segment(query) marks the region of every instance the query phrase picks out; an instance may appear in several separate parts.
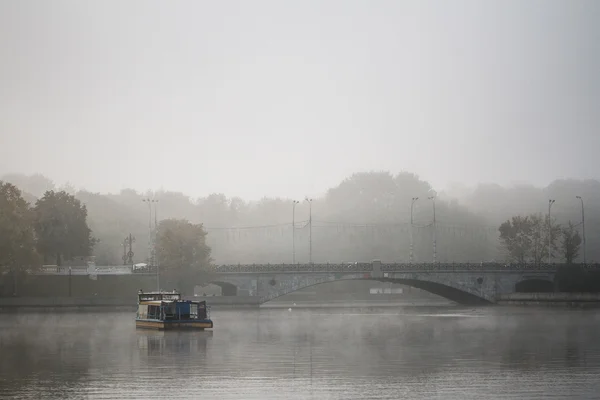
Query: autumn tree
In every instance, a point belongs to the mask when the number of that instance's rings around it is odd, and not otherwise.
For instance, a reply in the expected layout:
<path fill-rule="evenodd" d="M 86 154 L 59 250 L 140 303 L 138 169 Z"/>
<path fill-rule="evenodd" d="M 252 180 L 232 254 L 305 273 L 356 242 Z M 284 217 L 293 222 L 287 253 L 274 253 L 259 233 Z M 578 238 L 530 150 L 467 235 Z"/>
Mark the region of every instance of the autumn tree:
<path fill-rule="evenodd" d="M 528 216 L 514 216 L 512 219 L 507 221 L 500 225 L 499 229 L 500 233 L 500 238 L 503 245 L 508 254 L 510 260 L 519 263 L 525 263 L 530 256 L 533 245 L 532 233 L 533 229 L 533 224 Z"/>
<path fill-rule="evenodd" d="M 575 228 L 571 221 L 569 221 L 568 226 L 561 228 L 561 246 L 562 254 L 567 264 L 571 264 L 578 255 L 582 241 L 578 231 Z"/>
<path fill-rule="evenodd" d="M 209 264 L 211 248 L 206 244 L 206 233 L 202 224 L 193 224 L 184 219 L 168 219 L 160 222 L 156 237 L 156 256 L 162 273 L 174 281 L 180 290 L 185 289 L 189 290 L 191 285 L 199 284 Z"/>
<path fill-rule="evenodd" d="M 5 268 L 11 270 L 22 270 L 35 266 L 39 263 L 39 259 L 35 246 L 35 236 L 33 226 L 33 219 L 34 215 L 27 202 L 22 198 L 20 190 L 12 184 L 0 181 L 0 269 Z"/>
<path fill-rule="evenodd" d="M 532 214 L 528 216 L 515 216 L 501 224 L 499 228 L 501 242 L 508 255 L 509 259 L 518 263 L 522 263 L 531 262 L 535 264 L 539 264 L 547 260 L 549 245 L 551 254 L 557 250 L 557 243 L 561 230 L 560 225 L 554 224 L 547 217 L 545 218 L 540 214 Z"/>
<path fill-rule="evenodd" d="M 73 196 L 63 191 L 59 192 L 47 191 L 42 198 L 37 201 L 35 207 L 35 222 L 34 226 L 38 241 L 37 246 L 40 253 L 44 256 L 45 260 L 54 260 L 57 265 L 61 265 L 63 260 L 68 260 L 78 256 L 89 256 L 96 241 L 91 235 L 91 231 L 87 223 L 87 207 Z"/>

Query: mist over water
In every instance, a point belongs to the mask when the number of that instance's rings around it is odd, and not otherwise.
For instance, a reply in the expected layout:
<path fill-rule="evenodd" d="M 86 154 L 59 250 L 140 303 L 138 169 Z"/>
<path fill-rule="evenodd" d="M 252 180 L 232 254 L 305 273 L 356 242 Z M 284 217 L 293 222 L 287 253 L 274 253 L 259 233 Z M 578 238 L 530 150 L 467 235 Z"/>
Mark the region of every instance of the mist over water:
<path fill-rule="evenodd" d="M 0 296 L 19 303 L 47 295 L 48 303 L 105 298 L 128 299 L 155 279 L 190 296 L 194 285 L 216 296 L 235 293 L 233 285 L 213 280 L 212 267 L 255 265 L 250 270 L 283 272 L 293 263 L 305 272 L 324 262 L 337 265 L 329 271 L 343 271 L 352 263 L 370 262 L 450 265 L 500 263 L 564 264 L 550 280 L 516 284 L 514 289 L 600 292 L 600 248 L 600 112 L 600 0 L 398 1 L 151 1 L 0 1 Z M 0 399 L 451 399 L 600 399 L 600 315 L 593 311 L 522 308 L 464 308 L 428 301 L 429 306 L 376 308 L 371 283 L 347 281 L 306 288 L 257 310 L 214 310 L 215 331 L 162 333 L 135 330 L 134 311 L 34 312 L 0 313 Z M 118 277 L 94 273 L 92 260 L 100 272 L 145 263 L 136 272 Z M 427 300 L 408 290 L 405 304 Z M 305 300 L 304 309 L 295 308 L 295 299 Z M 241 284 L 237 295 L 251 294 Z M 350 298 L 356 308 L 343 308 Z M 314 304 L 329 301 L 329 309 Z"/>
<path fill-rule="evenodd" d="M 4 314 L 0 325 L 0 397 L 15 399 L 112 399 L 116 398 L 137 399 L 160 398 L 191 399 L 273 399 L 278 398 L 349 399 L 384 398 L 499 399 L 593 398 L 600 388 L 597 377 L 600 372 L 600 319 L 594 312 L 496 308 L 414 307 L 410 308 L 293 310 L 267 309 L 244 311 L 214 311 L 215 328 L 213 332 L 160 332 L 135 330 L 131 312 Z"/>

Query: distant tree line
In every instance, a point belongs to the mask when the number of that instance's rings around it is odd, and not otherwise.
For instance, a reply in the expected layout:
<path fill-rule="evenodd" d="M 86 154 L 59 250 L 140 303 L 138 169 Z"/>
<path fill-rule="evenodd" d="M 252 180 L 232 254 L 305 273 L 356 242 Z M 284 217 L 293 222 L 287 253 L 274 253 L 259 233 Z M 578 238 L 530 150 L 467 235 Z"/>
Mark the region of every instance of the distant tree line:
<path fill-rule="evenodd" d="M 50 180 L 40 175 L 29 176 L 14 174 L 5 178 L 21 188 L 27 188 L 22 197 L 33 205 L 49 190 L 70 194 L 87 207 L 87 221 L 96 238 L 92 250 L 98 265 L 123 265 L 124 241 L 130 233 L 135 237 L 133 262 L 148 261 L 151 253 L 149 225 L 154 223 L 142 198 L 157 199 L 158 221 L 173 219 L 201 226 L 205 233 L 204 240 L 214 263 L 274 263 L 309 262 L 309 238 L 312 231 L 312 258 L 314 262 L 368 261 L 376 258 L 388 262 L 408 262 L 411 237 L 414 250 L 413 262 L 431 262 L 433 258 L 433 235 L 435 230 L 437 262 L 479 262 L 483 261 L 540 262 L 582 262 L 580 206 L 575 196 L 582 196 L 586 203 L 587 255 L 588 261 L 600 260 L 600 183 L 596 181 L 559 180 L 544 188 L 523 185 L 506 188 L 495 185 L 480 185 L 474 188 L 459 187 L 446 192 L 436 192 L 429 183 L 410 173 L 366 172 L 354 174 L 312 201 L 312 230 L 309 224 L 309 206 L 303 199 L 267 198 L 256 201 L 249 201 L 216 193 L 202 198 L 191 198 L 182 193 L 165 191 L 143 192 L 127 189 L 115 194 L 102 194 L 76 189 L 69 185 L 57 188 Z M 540 212 L 549 198 L 556 198 L 550 232 L 546 228 L 546 219 Z M 436 222 L 433 226 L 433 201 L 435 197 Z M 301 200 L 295 207 L 293 200 Z"/>

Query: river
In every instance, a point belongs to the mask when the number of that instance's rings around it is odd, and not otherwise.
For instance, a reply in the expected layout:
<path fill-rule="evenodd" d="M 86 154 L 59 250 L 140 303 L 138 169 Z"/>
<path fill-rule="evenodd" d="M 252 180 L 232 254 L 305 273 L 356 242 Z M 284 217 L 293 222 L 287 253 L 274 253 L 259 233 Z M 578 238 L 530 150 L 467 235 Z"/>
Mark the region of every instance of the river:
<path fill-rule="evenodd" d="M 558 398 L 583 399 L 600 398 L 600 315 L 593 311 L 491 307 L 485 308 L 429 307 L 393 308 L 213 310 L 215 329 L 211 332 L 152 332 L 135 330 L 132 312 L 82 312 L 14 313 L 0 314 L 0 398 L 21 399 L 418 399 L 541 399 Z"/>

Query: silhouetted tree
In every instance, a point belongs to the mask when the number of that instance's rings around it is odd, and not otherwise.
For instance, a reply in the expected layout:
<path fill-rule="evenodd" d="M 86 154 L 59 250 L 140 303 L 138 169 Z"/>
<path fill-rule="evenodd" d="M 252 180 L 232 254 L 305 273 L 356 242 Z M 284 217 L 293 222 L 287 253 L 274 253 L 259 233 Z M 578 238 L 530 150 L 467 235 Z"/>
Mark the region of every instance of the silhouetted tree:
<path fill-rule="evenodd" d="M 63 192 L 48 191 L 36 202 L 35 211 L 35 229 L 38 239 L 37 243 L 38 251 L 47 259 L 55 259 L 57 265 L 61 265 L 63 260 L 69 260 L 77 256 L 90 256 L 96 240 L 91 235 L 91 231 L 87 224 L 87 207 L 73 196 Z"/>
<path fill-rule="evenodd" d="M 576 231 L 571 221 L 569 221 L 568 225 L 562 228 L 561 233 L 561 240 L 562 253 L 567 264 L 571 264 L 578 255 L 582 241 L 578 231 Z"/>
<path fill-rule="evenodd" d="M 538 264 L 544 262 L 548 256 L 548 245 L 552 251 L 557 249 L 556 242 L 561 230 L 560 225 L 550 223 L 547 216 L 545 219 L 541 214 L 533 214 L 524 217 L 520 216 L 515 216 L 501 224 L 499 228 L 501 242 L 504 248 L 508 253 L 509 260 L 520 263 L 531 262 Z"/>
<path fill-rule="evenodd" d="M 504 247 L 508 253 L 509 259 L 518 263 L 525 263 L 531 254 L 533 246 L 532 233 L 534 228 L 533 223 L 528 216 L 514 216 L 512 219 L 507 221 L 500 225 L 499 229 L 500 233 L 500 238 Z"/>
<path fill-rule="evenodd" d="M 5 268 L 12 270 L 30 268 L 38 265 L 40 260 L 36 251 L 35 242 L 35 236 L 33 226 L 34 214 L 22 197 L 19 189 L 14 185 L 0 181 L 0 269 Z"/>
<path fill-rule="evenodd" d="M 163 274 L 173 279 L 177 282 L 179 288 L 188 288 L 189 278 L 198 279 L 193 284 L 200 283 L 201 278 L 199 278 L 206 269 L 210 261 L 210 247 L 206 245 L 206 233 L 203 228 L 202 224 L 193 224 L 186 220 L 168 219 L 160 222 L 157 233 L 156 242 L 157 259 Z"/>

